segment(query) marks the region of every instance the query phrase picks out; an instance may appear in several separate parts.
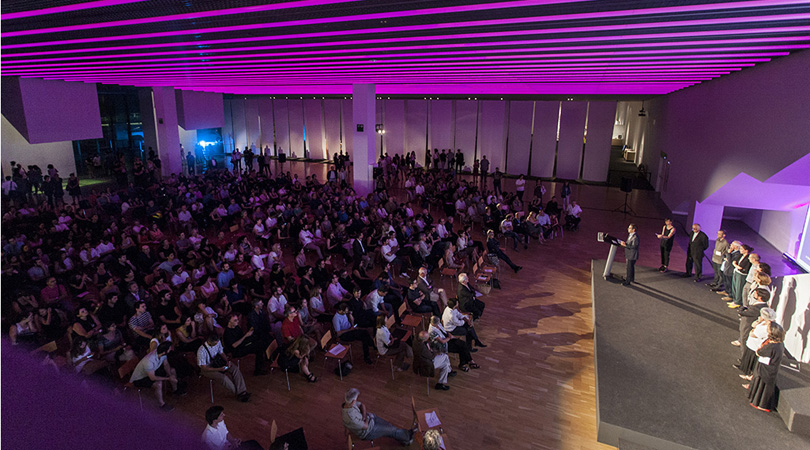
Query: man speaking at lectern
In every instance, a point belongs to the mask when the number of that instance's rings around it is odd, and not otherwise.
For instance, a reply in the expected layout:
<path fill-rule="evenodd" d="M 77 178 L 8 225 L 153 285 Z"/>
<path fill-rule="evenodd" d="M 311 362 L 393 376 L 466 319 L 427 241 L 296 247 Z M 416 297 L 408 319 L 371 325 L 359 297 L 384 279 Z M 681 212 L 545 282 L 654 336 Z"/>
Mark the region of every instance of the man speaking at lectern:
<path fill-rule="evenodd" d="M 634 269 L 635 263 L 638 258 L 638 254 L 639 239 L 636 233 L 636 225 L 631 223 L 628 227 L 628 231 L 629 235 L 626 241 L 620 241 L 620 244 L 625 247 L 626 269 L 626 276 L 622 285 L 627 286 L 634 282 Z"/>

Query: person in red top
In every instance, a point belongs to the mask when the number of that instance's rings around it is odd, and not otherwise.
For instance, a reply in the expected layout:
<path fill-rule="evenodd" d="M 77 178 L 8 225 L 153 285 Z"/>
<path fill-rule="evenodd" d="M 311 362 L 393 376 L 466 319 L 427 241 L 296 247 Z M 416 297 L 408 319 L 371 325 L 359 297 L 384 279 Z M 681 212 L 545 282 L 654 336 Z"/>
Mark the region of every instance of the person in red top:
<path fill-rule="evenodd" d="M 293 341 L 304 334 L 299 316 L 296 308 L 288 304 L 285 309 L 285 319 L 282 324 L 281 329 L 282 335 L 285 343 L 289 343 Z"/>
<path fill-rule="evenodd" d="M 66 289 L 63 285 L 58 285 L 55 277 L 48 278 L 46 287 L 42 288 L 40 292 L 41 298 L 48 306 L 52 305 L 58 302 L 62 302 L 68 300 L 68 295 Z"/>

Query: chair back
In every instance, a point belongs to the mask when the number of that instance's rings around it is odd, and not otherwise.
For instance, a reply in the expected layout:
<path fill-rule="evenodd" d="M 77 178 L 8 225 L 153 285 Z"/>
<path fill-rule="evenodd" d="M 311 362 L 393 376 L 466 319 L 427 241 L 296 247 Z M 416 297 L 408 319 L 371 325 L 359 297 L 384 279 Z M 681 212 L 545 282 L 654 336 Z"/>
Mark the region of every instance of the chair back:
<path fill-rule="evenodd" d="M 407 299 L 404 299 L 398 310 L 398 314 L 400 317 L 404 316 L 406 312 L 408 307 L 408 303 Z"/>
<path fill-rule="evenodd" d="M 271 424 L 271 430 L 270 434 L 271 444 L 275 442 L 277 435 L 278 431 L 278 427 L 276 422 L 274 419 Z"/>
<path fill-rule="evenodd" d="M 127 376 L 133 372 L 139 361 L 139 360 L 136 356 L 123 364 L 118 370 L 119 378 L 123 379 Z"/>
<path fill-rule="evenodd" d="M 444 266 L 444 259 L 442 258 L 440 258 L 437 264 L 438 269 L 441 270 Z"/>
<path fill-rule="evenodd" d="M 385 324 L 386 328 L 390 329 L 389 330 L 394 326 L 395 322 L 395 316 L 391 315 L 386 319 Z"/>
<path fill-rule="evenodd" d="M 331 340 L 332 336 L 331 330 L 328 330 L 322 337 L 320 341 L 321 348 L 326 351 L 328 345 Z"/>
<path fill-rule="evenodd" d="M 478 267 L 478 263 L 474 263 L 472 271 L 473 275 L 476 275 L 478 271 L 479 265 Z"/>
<path fill-rule="evenodd" d="M 271 360 L 272 354 L 275 353 L 278 348 L 278 343 L 276 339 L 273 339 L 269 346 L 267 347 L 266 351 L 266 355 L 268 360 Z"/>
<path fill-rule="evenodd" d="M 239 230 L 239 225 L 237 224 L 235 225 L 233 225 L 229 228 L 230 232 L 234 233 L 235 232 Z"/>

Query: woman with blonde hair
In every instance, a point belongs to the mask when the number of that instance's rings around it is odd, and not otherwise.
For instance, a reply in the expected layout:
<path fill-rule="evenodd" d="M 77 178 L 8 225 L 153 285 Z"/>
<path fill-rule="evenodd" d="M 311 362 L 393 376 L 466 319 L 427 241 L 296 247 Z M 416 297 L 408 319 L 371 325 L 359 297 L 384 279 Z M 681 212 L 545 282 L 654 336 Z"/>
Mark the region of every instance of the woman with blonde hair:
<path fill-rule="evenodd" d="M 305 336 L 300 336 L 290 343 L 285 353 L 287 357 L 286 366 L 291 367 L 297 365 L 302 374 L 306 377 L 307 381 L 313 383 L 317 381 L 317 377 L 311 373 L 308 366 L 309 360 L 309 354 L 312 348 L 309 339 Z"/>
<path fill-rule="evenodd" d="M 768 338 L 768 331 L 770 324 L 776 320 L 776 312 L 770 308 L 762 308 L 760 312 L 760 318 L 753 323 L 751 330 L 744 344 L 745 346 L 739 365 L 733 366 L 739 369 L 745 376 L 749 375 L 754 371 L 757 360 L 757 351 Z"/>

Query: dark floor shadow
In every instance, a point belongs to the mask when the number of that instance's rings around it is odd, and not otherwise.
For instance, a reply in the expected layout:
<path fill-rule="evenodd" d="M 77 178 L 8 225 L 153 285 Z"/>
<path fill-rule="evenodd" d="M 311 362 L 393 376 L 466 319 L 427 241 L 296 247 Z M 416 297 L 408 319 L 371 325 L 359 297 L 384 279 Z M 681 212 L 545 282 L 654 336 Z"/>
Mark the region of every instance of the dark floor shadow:
<path fill-rule="evenodd" d="M 569 317 L 580 313 L 583 306 L 575 302 L 567 302 L 565 303 L 560 303 L 548 305 L 540 305 L 538 308 L 542 317 Z"/>
<path fill-rule="evenodd" d="M 670 294 L 648 286 L 639 284 L 633 284 L 631 288 L 656 299 L 678 308 L 706 319 L 733 330 L 737 330 L 739 326 L 738 320 L 720 314 L 703 307 L 697 306 Z"/>

